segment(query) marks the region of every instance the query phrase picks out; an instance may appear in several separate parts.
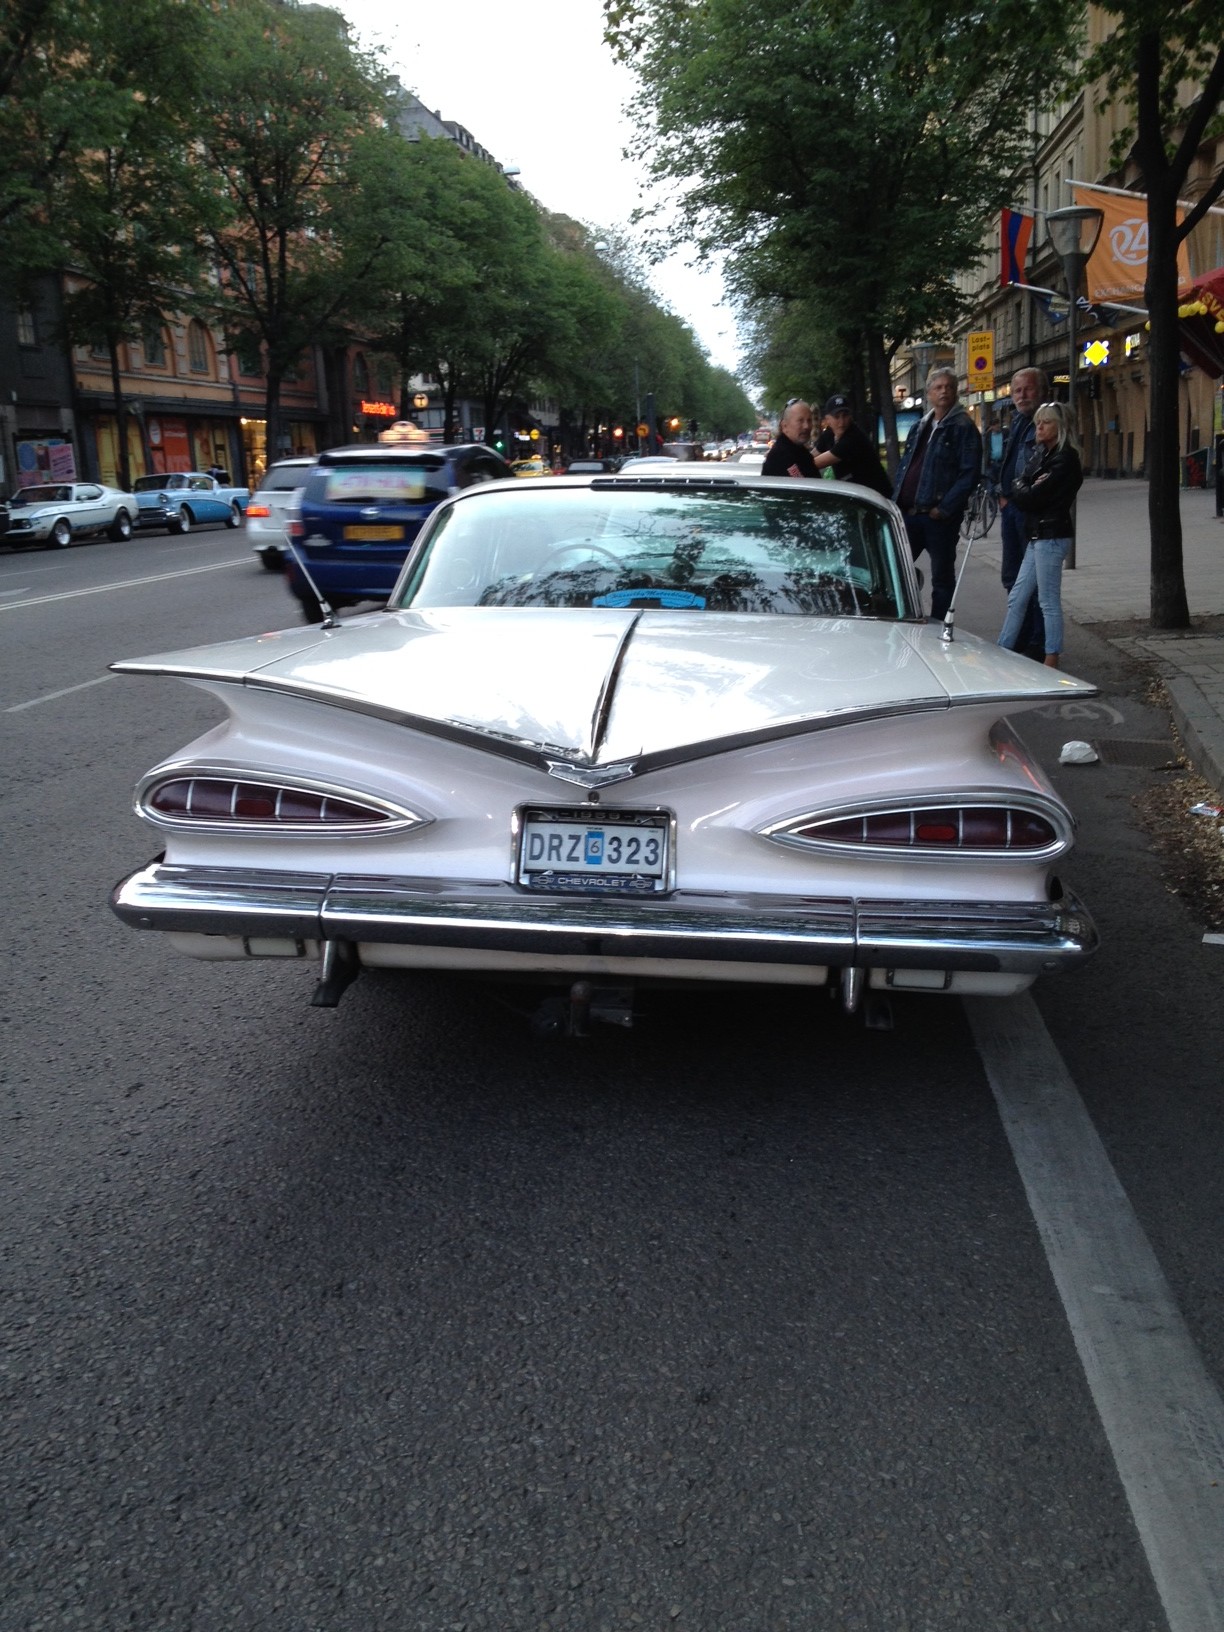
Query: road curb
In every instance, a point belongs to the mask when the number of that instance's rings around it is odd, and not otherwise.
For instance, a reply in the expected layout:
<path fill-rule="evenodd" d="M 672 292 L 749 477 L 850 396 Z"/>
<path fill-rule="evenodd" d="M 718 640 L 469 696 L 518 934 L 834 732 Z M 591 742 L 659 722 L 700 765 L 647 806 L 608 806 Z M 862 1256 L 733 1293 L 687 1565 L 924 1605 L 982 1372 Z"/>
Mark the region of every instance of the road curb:
<path fill-rule="evenodd" d="M 1218 791 L 1224 789 L 1224 722 L 1192 679 L 1187 677 L 1165 675 L 1164 679 L 1174 719 L 1187 751 L 1200 775 Z"/>

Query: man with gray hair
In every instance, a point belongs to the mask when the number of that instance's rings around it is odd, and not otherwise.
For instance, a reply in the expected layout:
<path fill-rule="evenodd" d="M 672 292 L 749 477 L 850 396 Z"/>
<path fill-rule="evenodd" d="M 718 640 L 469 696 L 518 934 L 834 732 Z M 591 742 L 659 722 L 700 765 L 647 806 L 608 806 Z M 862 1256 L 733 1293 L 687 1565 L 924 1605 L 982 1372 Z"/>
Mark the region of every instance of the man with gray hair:
<path fill-rule="evenodd" d="M 1001 515 L 1000 525 L 1002 548 L 1001 580 L 1005 591 L 1010 592 L 1019 573 L 1027 545 L 1025 516 L 1011 501 L 1013 483 L 1023 472 L 1036 447 L 1034 414 L 1046 391 L 1046 379 L 1041 369 L 1030 366 L 1018 370 L 1012 375 L 1010 396 L 1014 411 L 1005 442 L 996 483 Z M 1038 599 L 1033 596 L 1015 649 L 1044 657 L 1044 626 Z"/>
<path fill-rule="evenodd" d="M 808 445 L 813 432 L 813 413 L 810 404 L 803 399 L 793 398 L 787 402 L 779 423 L 779 431 L 767 454 L 762 466 L 762 475 L 769 476 L 816 477 L 818 473 Z"/>
<path fill-rule="evenodd" d="M 941 621 L 950 606 L 955 589 L 955 563 L 959 527 L 968 499 L 979 478 L 981 463 L 981 435 L 959 400 L 956 371 L 943 367 L 932 370 L 926 381 L 928 412 L 911 428 L 896 476 L 894 498 L 905 518 L 912 556 L 916 559 L 925 550 L 931 561 L 931 618 Z"/>

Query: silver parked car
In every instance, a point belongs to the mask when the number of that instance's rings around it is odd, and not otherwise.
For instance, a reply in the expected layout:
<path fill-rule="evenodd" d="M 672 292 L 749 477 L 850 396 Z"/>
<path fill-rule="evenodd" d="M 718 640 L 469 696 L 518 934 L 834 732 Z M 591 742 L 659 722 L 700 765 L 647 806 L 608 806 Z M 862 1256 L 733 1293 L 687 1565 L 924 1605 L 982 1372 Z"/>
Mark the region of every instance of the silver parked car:
<path fill-rule="evenodd" d="M 282 570 L 285 554 L 286 526 L 296 499 L 316 461 L 313 456 L 299 456 L 276 461 L 265 472 L 247 507 L 247 535 L 252 548 L 266 570 L 276 572 Z"/>

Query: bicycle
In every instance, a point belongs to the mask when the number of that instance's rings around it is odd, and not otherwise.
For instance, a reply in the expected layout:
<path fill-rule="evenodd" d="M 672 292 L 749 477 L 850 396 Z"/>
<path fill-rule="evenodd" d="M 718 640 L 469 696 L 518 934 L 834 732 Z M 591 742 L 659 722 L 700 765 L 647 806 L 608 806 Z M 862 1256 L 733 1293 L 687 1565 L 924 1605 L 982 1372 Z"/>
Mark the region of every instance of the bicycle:
<path fill-rule="evenodd" d="M 987 536 L 998 514 L 998 498 L 987 479 L 982 479 L 970 497 L 961 525 L 961 536 L 967 540 L 975 540 Z"/>

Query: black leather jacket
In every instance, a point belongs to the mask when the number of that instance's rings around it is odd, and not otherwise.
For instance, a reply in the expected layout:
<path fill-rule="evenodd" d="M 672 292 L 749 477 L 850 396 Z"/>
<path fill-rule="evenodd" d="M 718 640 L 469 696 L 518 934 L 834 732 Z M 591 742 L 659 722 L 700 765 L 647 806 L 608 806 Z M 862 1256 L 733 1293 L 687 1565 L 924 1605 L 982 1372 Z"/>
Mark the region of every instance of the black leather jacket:
<path fill-rule="evenodd" d="M 1060 449 L 1043 449 L 1040 444 L 1023 472 L 1013 482 L 1009 499 L 1025 514 L 1026 538 L 1070 538 L 1074 536 L 1072 503 L 1083 481 L 1082 467 L 1078 454 L 1068 443 Z"/>

